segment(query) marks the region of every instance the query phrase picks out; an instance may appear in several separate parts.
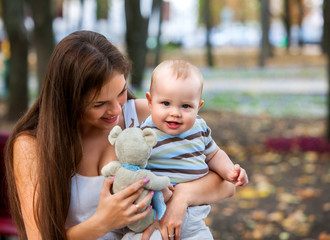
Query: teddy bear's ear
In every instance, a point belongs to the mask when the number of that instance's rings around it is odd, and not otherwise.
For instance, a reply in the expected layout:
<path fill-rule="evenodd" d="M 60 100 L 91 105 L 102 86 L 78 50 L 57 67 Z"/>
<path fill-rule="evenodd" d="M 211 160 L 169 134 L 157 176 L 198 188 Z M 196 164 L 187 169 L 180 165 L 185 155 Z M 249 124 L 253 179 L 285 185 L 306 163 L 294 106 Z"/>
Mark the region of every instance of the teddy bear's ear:
<path fill-rule="evenodd" d="M 108 137 L 109 142 L 113 145 L 115 145 L 116 140 L 119 135 L 122 131 L 121 127 L 119 127 L 118 125 L 114 127 L 111 131 Z"/>
<path fill-rule="evenodd" d="M 157 141 L 157 136 L 155 132 L 150 128 L 145 128 L 142 132 L 144 138 L 148 146 L 152 147 L 156 145 Z"/>

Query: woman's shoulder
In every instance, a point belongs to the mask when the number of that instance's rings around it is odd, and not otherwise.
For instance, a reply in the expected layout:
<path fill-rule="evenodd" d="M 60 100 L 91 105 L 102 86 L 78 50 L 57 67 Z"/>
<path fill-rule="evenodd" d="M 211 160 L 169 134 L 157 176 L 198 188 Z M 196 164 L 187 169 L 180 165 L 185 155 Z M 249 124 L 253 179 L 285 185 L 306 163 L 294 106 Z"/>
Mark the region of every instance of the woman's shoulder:
<path fill-rule="evenodd" d="M 36 163 L 37 153 L 37 142 L 35 137 L 28 134 L 23 133 L 16 137 L 16 138 L 13 145 L 13 157 L 14 165 L 19 169 L 24 171 L 24 169 L 27 170 L 31 170 L 31 167 L 34 167 Z"/>
<path fill-rule="evenodd" d="M 22 133 L 16 137 L 14 143 L 14 151 L 16 147 L 18 150 L 23 149 L 28 150 L 36 147 L 36 138 L 33 136 L 27 133 Z"/>
<path fill-rule="evenodd" d="M 135 99 L 135 104 L 136 110 L 138 117 L 140 123 L 141 123 L 150 115 L 150 111 L 148 105 L 147 99 Z"/>

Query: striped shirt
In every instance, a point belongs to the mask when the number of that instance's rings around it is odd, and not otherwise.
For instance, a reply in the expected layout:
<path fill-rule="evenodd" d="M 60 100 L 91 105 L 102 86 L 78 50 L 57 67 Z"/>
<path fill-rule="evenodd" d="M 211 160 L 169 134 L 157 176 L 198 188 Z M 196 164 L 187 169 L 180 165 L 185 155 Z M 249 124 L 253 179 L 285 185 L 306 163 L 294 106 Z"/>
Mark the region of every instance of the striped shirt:
<path fill-rule="evenodd" d="M 142 129 L 147 127 L 152 128 L 156 132 L 158 139 L 157 145 L 153 149 L 146 168 L 149 169 L 157 175 L 162 176 L 167 176 L 171 179 L 171 183 L 174 184 L 190 181 L 201 177 L 207 174 L 209 170 L 205 160 L 207 155 L 216 150 L 217 146 L 211 137 L 211 131 L 204 120 L 198 116 L 193 127 L 189 130 L 183 133 L 176 135 L 169 135 L 156 128 L 152 121 L 151 117 L 150 115 L 141 126 Z"/>

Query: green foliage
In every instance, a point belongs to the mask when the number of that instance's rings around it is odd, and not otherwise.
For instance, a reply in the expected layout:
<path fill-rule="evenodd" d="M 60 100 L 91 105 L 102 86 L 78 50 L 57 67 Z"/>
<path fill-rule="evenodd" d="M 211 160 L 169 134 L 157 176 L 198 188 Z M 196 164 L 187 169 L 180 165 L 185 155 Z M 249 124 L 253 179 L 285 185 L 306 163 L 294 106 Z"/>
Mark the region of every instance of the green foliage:
<path fill-rule="evenodd" d="M 109 2 L 108 0 L 98 0 L 96 1 L 97 3 L 97 19 L 106 19 L 108 18 Z"/>
<path fill-rule="evenodd" d="M 224 1 L 212 0 L 208 0 L 210 3 L 211 26 L 216 26 L 221 23 L 221 13 L 224 7 L 229 7 L 233 10 L 234 14 L 234 21 L 243 21 L 241 22 L 250 21 L 259 21 L 259 0 L 238 0 Z M 206 0 L 199 0 L 199 23 L 204 25 L 203 11 Z"/>
<path fill-rule="evenodd" d="M 170 42 L 162 46 L 163 50 L 166 51 L 172 51 L 180 49 L 182 46 L 182 44 L 180 43 Z"/>
<path fill-rule="evenodd" d="M 220 14 L 222 9 L 225 5 L 224 1 L 212 0 L 207 0 L 205 1 L 210 1 L 210 5 L 211 25 L 214 26 L 218 25 L 220 22 Z M 204 10 L 205 0 L 199 0 L 199 23 L 204 25 L 205 23 L 203 15 L 204 14 Z"/>

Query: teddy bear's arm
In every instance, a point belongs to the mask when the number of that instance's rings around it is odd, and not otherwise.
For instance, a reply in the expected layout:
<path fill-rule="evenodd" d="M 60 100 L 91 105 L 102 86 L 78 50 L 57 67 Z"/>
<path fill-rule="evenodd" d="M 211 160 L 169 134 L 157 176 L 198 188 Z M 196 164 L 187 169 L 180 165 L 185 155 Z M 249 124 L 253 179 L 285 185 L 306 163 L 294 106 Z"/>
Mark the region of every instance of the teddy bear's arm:
<path fill-rule="evenodd" d="M 113 161 L 109 163 L 102 168 L 101 172 L 103 176 L 107 177 L 116 175 L 116 173 L 121 166 L 121 163 L 118 161 Z"/>
<path fill-rule="evenodd" d="M 161 190 L 169 186 L 170 184 L 170 180 L 168 177 L 164 176 L 158 176 L 153 173 L 149 171 L 146 171 L 142 170 L 146 178 L 147 176 L 150 180 L 144 187 L 148 189 L 157 190 Z"/>

